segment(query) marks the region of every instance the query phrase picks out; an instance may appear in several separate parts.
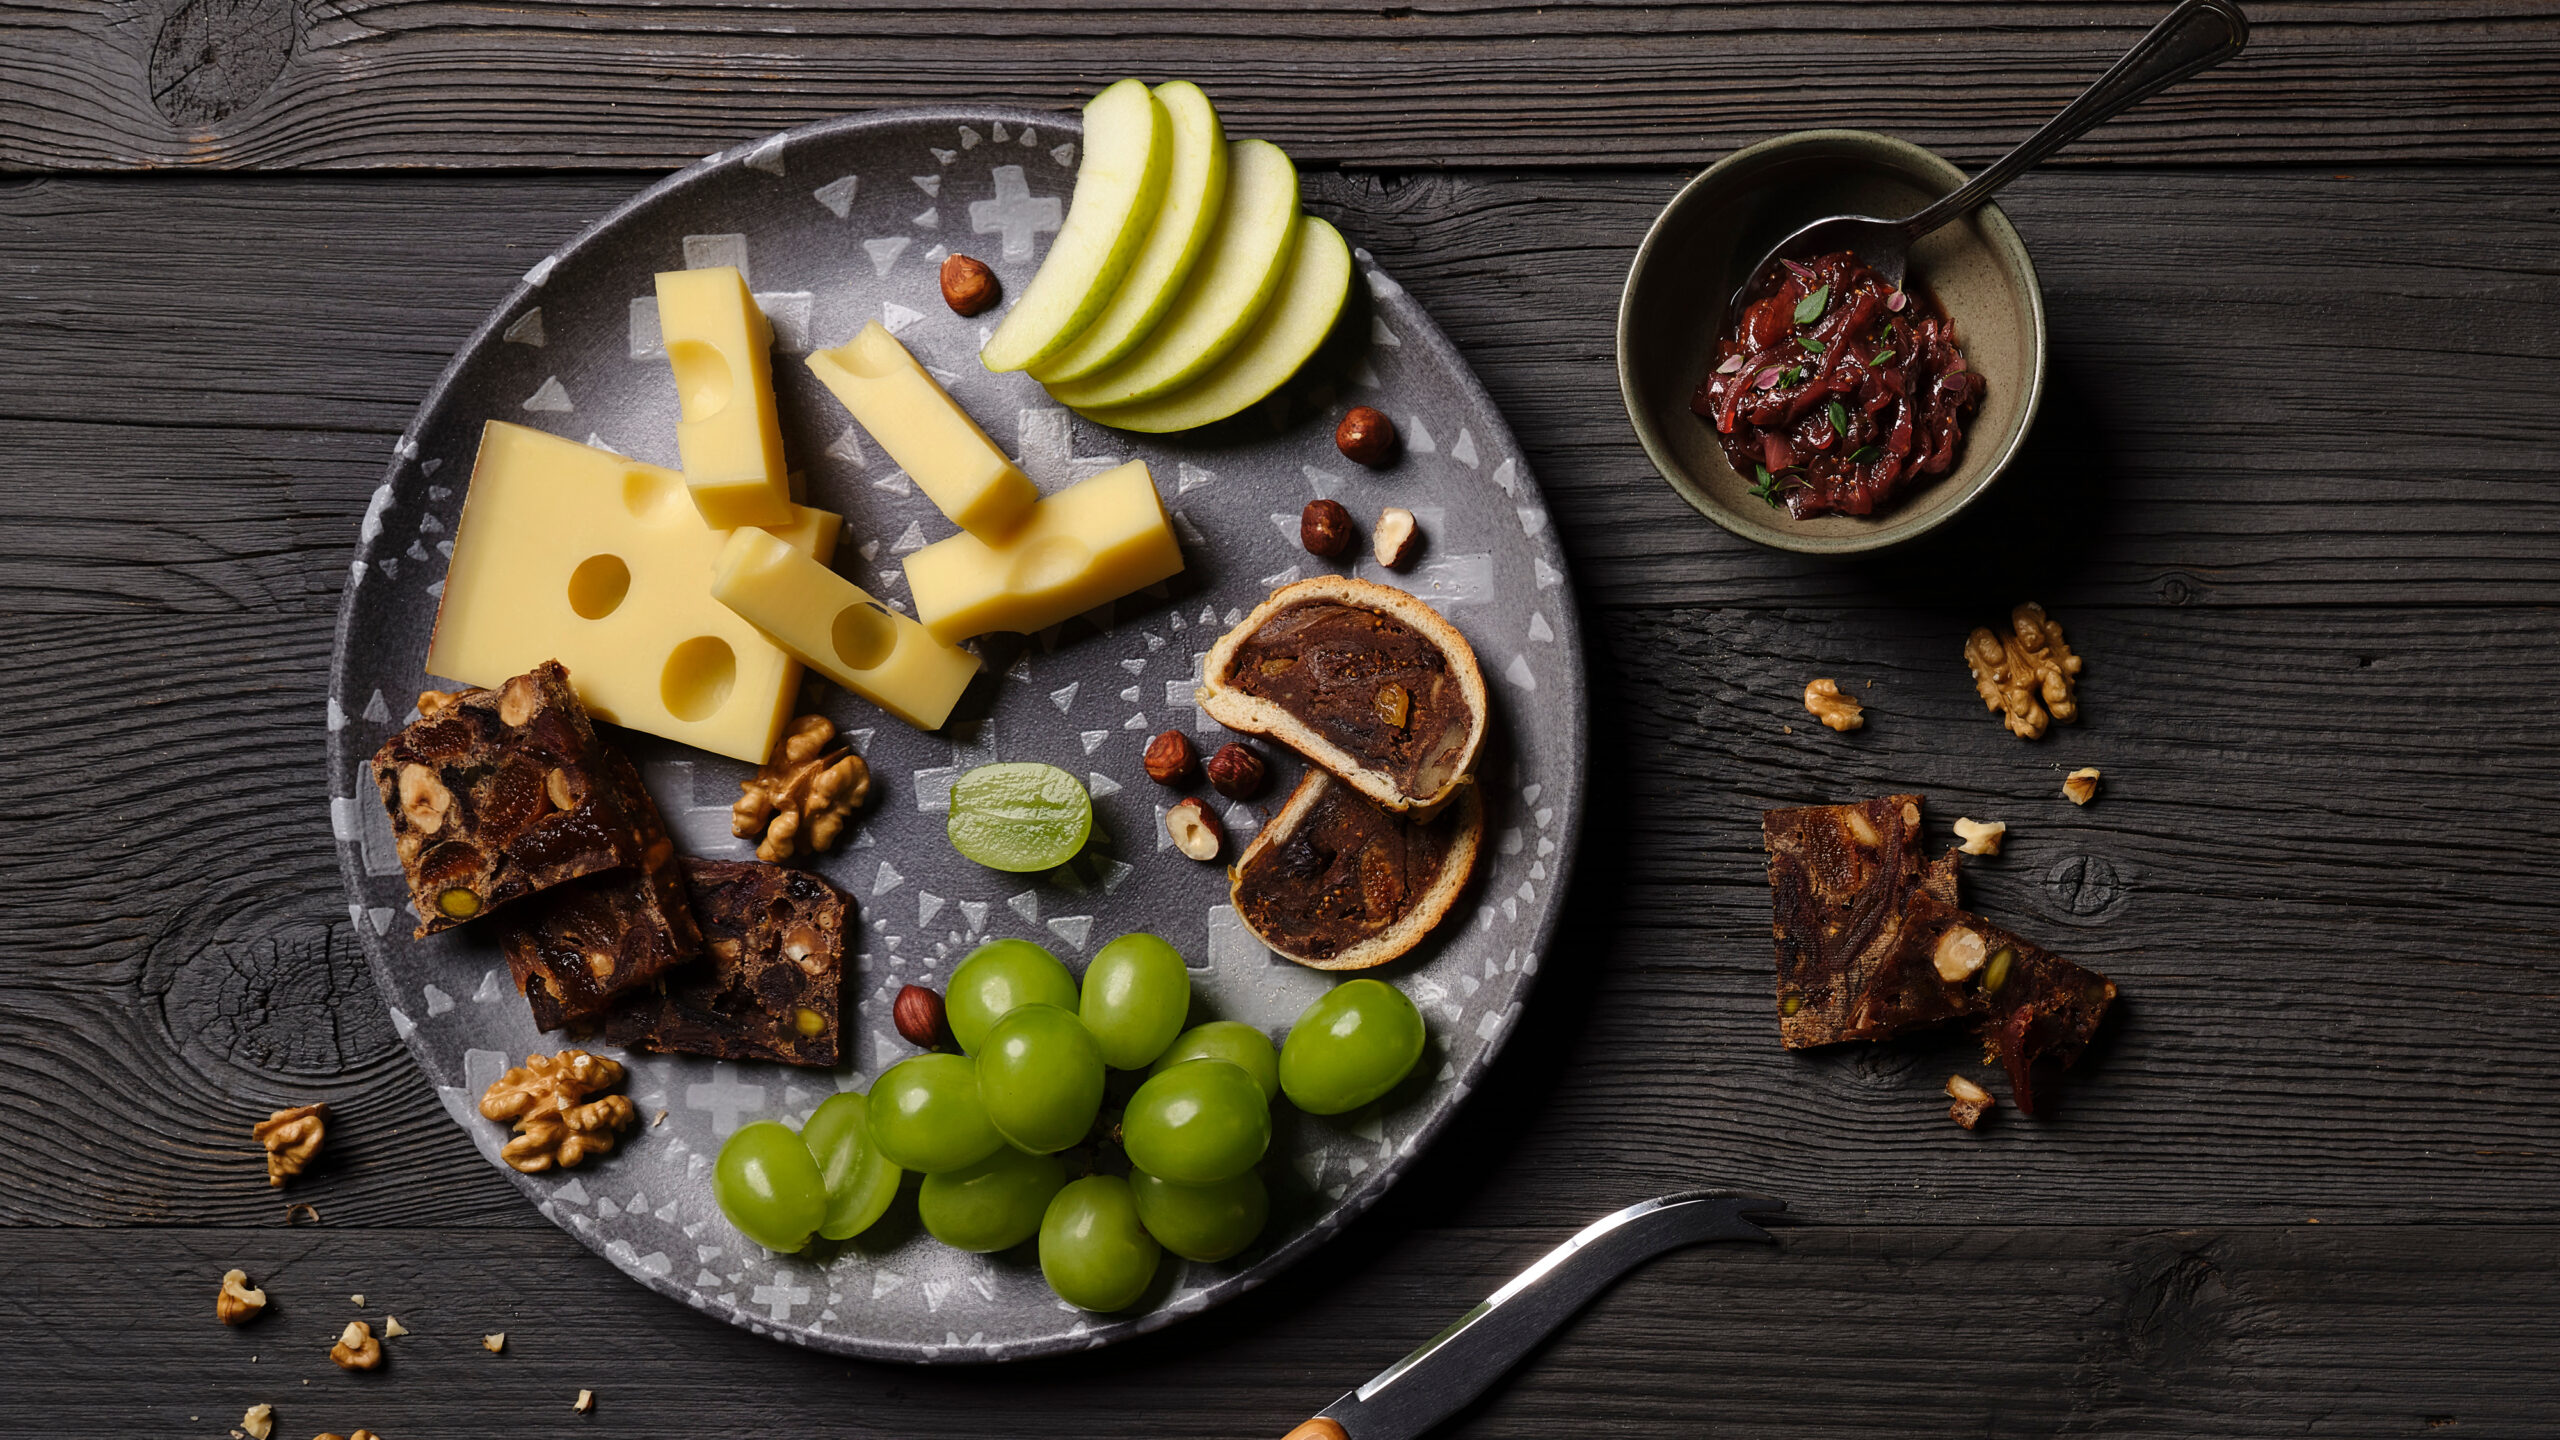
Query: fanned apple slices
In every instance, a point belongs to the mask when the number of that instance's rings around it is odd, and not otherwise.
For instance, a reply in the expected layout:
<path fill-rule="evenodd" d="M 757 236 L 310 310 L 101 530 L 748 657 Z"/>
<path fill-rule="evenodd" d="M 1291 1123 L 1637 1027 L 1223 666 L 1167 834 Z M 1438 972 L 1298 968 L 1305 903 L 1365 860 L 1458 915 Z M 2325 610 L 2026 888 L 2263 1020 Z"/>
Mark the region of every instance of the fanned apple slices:
<path fill-rule="evenodd" d="M 1084 149 L 1069 212 L 1042 265 L 980 352 L 983 365 L 996 372 L 1026 369 L 1060 353 L 1099 317 L 1138 255 L 1164 198 L 1174 149 L 1173 126 L 1165 108 L 1141 81 L 1126 79 L 1107 87 L 1084 107 Z"/>

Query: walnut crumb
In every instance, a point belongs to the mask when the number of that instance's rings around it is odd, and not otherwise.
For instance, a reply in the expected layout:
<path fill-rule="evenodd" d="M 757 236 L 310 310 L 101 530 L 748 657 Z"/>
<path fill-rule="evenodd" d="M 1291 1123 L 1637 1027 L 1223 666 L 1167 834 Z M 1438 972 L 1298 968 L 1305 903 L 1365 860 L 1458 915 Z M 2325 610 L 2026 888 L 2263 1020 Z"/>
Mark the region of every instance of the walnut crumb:
<path fill-rule="evenodd" d="M 2003 638 L 1988 628 L 1977 628 L 1966 638 L 1965 656 L 1986 709 L 2002 712 L 2005 725 L 2020 738 L 2036 739 L 2046 731 L 2048 720 L 2076 721 L 2077 713 L 2074 686 L 2084 662 L 2070 649 L 2061 629 L 2036 602 L 2026 602 L 2011 612 L 2011 634 Z"/>
<path fill-rule="evenodd" d="M 1807 685 L 1803 697 L 1804 705 L 1822 724 L 1836 732 L 1844 732 L 1864 727 L 1863 706 L 1857 699 L 1843 694 L 1833 679 L 1817 678 Z"/>
<path fill-rule="evenodd" d="M 504 1332 L 484 1334 L 482 1341 L 483 1349 L 491 1353 L 499 1353 L 503 1351 L 507 1338 Z"/>
<path fill-rule="evenodd" d="M 664 1108 L 655 1112 L 651 1122 L 652 1129 L 659 1127 L 667 1117 L 670 1112 Z"/>
<path fill-rule="evenodd" d="M 301 1174 L 318 1153 L 325 1138 L 326 1107 L 321 1103 L 274 1111 L 270 1116 L 252 1127 L 252 1135 L 264 1147 L 270 1186 L 283 1186 L 290 1177 Z"/>
<path fill-rule="evenodd" d="M 2065 797 L 2076 805 L 2085 806 L 2095 798 L 2102 772 L 2097 768 L 2089 767 L 2073 771 L 2065 779 L 2062 787 Z"/>
<path fill-rule="evenodd" d="M 1982 1117 L 1997 1104 L 1996 1099 L 1981 1086 L 1959 1074 L 1950 1076 L 1944 1091 L 1951 1097 L 1950 1118 L 1969 1131 L 1975 1129 Z"/>
<path fill-rule="evenodd" d="M 246 1271 L 231 1268 L 223 1275 L 216 1302 L 217 1318 L 225 1325 L 237 1326 L 259 1318 L 268 1302 L 264 1290 L 248 1286 Z"/>
<path fill-rule="evenodd" d="M 828 749 L 836 734 L 834 725 L 822 715 L 808 714 L 793 720 L 769 761 L 753 777 L 741 783 L 741 795 L 732 808 L 732 833 L 742 838 L 762 833 L 756 856 L 767 864 L 780 864 L 798 854 L 831 849 L 849 816 L 866 801 L 870 787 L 869 771 L 863 759 L 845 748 Z"/>
<path fill-rule="evenodd" d="M 263 1402 L 247 1407 L 240 1423 L 240 1431 L 257 1440 L 268 1440 L 273 1428 L 273 1409 L 271 1404 Z"/>
<path fill-rule="evenodd" d="M 1995 856 L 1999 853 L 2006 830 L 2005 822 L 1997 821 L 1982 822 L 1960 817 L 1953 825 L 1954 832 L 1962 843 L 1959 848 L 1961 853 L 1978 856 Z"/>
<path fill-rule="evenodd" d="M 350 1296 L 351 1303 L 360 1308 L 364 1307 L 365 1303 L 365 1297 L 361 1292 L 355 1293 Z"/>
<path fill-rule="evenodd" d="M 573 1410 L 579 1413 L 585 1413 L 591 1410 L 594 1404 L 593 1390 L 581 1388 L 573 1405 Z"/>
<path fill-rule="evenodd" d="M 395 1317 L 386 1317 L 386 1321 L 382 1334 L 384 1338 L 394 1338 L 406 1335 L 410 1333 Z"/>
<path fill-rule="evenodd" d="M 516 1134 L 501 1147 L 501 1160 L 522 1173 L 536 1173 L 555 1167 L 574 1168 L 591 1155 L 611 1153 L 621 1132 L 634 1125 L 638 1113 L 627 1095 L 601 1093 L 622 1082 L 623 1070 L 618 1062 L 575 1049 L 552 1056 L 529 1055 L 524 1065 L 509 1070 L 492 1083 L 480 1101 L 479 1110 L 487 1119 L 512 1122 Z"/>

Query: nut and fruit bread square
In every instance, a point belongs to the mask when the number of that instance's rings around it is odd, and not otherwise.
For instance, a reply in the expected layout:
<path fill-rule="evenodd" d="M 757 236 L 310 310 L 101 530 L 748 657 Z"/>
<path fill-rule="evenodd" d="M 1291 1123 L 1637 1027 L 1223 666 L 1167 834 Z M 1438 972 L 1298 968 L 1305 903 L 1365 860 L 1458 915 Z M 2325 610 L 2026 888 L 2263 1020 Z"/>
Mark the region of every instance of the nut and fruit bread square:
<path fill-rule="evenodd" d="M 1848 1028 L 1867 980 L 1895 949 L 1909 895 L 1922 888 L 1954 903 L 1957 863 L 1952 855 L 1924 867 L 1921 857 L 1921 796 L 1903 793 L 1849 805 L 1815 806 L 1763 812 L 1763 832 L 1772 892 L 1778 1008 L 1782 1045 L 1794 1050 L 1859 1038 Z"/>
<path fill-rule="evenodd" d="M 1847 1028 L 1847 1039 L 1879 1039 L 1958 1018 L 1968 1018 L 2007 1071 L 2014 1100 L 2023 1114 L 2036 1113 L 2032 1071 L 2040 1061 L 2067 1068 L 2083 1052 L 2118 992 L 2108 977 L 2049 952 L 1926 891 L 1911 896 L 1894 948 L 1865 986 Z"/>
<path fill-rule="evenodd" d="M 496 923 L 514 981 L 528 1002 L 538 1028 L 547 1032 L 601 1015 L 615 998 L 640 988 L 701 951 L 702 937 L 686 891 L 681 861 L 630 760 L 608 748 L 602 752 L 604 769 L 639 823 L 642 847 L 639 865 L 575 880 L 504 912 Z"/>
<path fill-rule="evenodd" d="M 419 920 L 415 933 L 421 939 L 578 878 L 641 865 L 654 808 L 637 784 L 612 775 L 588 713 L 569 685 L 566 670 L 553 660 L 496 688 L 421 696 L 422 709 L 434 708 L 379 748 L 371 764 Z"/>
<path fill-rule="evenodd" d="M 761 1060 L 816 1067 L 834 1067 L 841 1053 L 842 997 L 845 933 L 854 916 L 851 899 L 812 873 L 767 864 L 689 859 L 681 861 L 707 945 L 703 959 L 666 973 L 659 985 L 617 1003 L 606 1022 L 607 1039 L 628 1047 L 733 1060 Z"/>

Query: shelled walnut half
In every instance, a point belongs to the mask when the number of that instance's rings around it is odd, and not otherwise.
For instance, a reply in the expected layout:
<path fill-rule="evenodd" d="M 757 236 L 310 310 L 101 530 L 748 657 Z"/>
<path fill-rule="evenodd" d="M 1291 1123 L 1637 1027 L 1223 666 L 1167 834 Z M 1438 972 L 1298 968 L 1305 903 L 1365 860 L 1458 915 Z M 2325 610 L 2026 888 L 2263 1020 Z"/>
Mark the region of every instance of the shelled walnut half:
<path fill-rule="evenodd" d="M 319 1103 L 275 1111 L 265 1120 L 252 1126 L 252 1136 L 264 1147 L 270 1186 L 282 1186 L 292 1176 L 301 1174 L 318 1153 L 325 1139 L 326 1106 Z"/>
<path fill-rule="evenodd" d="M 2003 638 L 1986 627 L 1974 629 L 1965 642 L 1965 657 L 1986 708 L 2002 713 L 2005 725 L 2020 738 L 2037 739 L 2045 732 L 2049 719 L 2069 723 L 2077 719 L 2075 684 L 2084 662 L 2070 648 L 2059 625 L 2035 601 L 2016 606 L 2011 615 L 2011 633 Z"/>
<path fill-rule="evenodd" d="M 268 1302 L 264 1290 L 249 1286 L 246 1271 L 231 1268 L 223 1275 L 216 1303 L 217 1317 L 223 1324 L 233 1326 L 244 1324 L 262 1314 Z"/>
<path fill-rule="evenodd" d="M 1863 706 L 1857 699 L 1842 693 L 1832 678 L 1818 678 L 1808 683 L 1803 696 L 1805 707 L 1825 726 L 1838 733 L 1863 728 Z"/>
<path fill-rule="evenodd" d="M 383 1360 L 383 1351 L 380 1341 L 372 1333 L 369 1323 L 360 1320 L 349 1322 L 329 1352 L 331 1360 L 341 1368 L 349 1370 L 371 1370 L 379 1368 Z"/>
<path fill-rule="evenodd" d="M 870 777 L 866 762 L 846 748 L 829 749 L 837 731 L 827 717 L 813 714 L 798 717 L 788 727 L 772 758 L 750 779 L 741 783 L 741 795 L 732 810 L 732 833 L 742 838 L 762 834 L 756 856 L 767 864 L 782 863 L 797 854 L 831 849 L 847 820 L 869 797 Z"/>
<path fill-rule="evenodd" d="M 591 1155 L 611 1153 L 622 1133 L 636 1122 L 636 1109 L 628 1096 L 604 1093 L 623 1081 L 623 1068 L 615 1061 L 574 1049 L 553 1056 L 529 1055 L 524 1065 L 509 1070 L 490 1086 L 478 1104 L 487 1119 L 512 1122 L 516 1133 L 500 1150 L 501 1160 L 522 1173 L 536 1173 L 553 1168 L 574 1168 Z"/>

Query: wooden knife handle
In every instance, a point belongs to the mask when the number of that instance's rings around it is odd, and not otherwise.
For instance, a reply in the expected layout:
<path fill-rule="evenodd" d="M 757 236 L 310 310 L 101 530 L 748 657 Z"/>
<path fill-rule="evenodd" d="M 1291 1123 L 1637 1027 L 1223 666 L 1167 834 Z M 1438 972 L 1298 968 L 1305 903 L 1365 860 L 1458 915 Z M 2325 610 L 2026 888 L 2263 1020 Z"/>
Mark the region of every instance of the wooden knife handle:
<path fill-rule="evenodd" d="M 1307 1420 L 1288 1433 L 1284 1440 L 1348 1440 L 1347 1432 L 1340 1423 L 1328 1418 L 1318 1417 Z"/>

